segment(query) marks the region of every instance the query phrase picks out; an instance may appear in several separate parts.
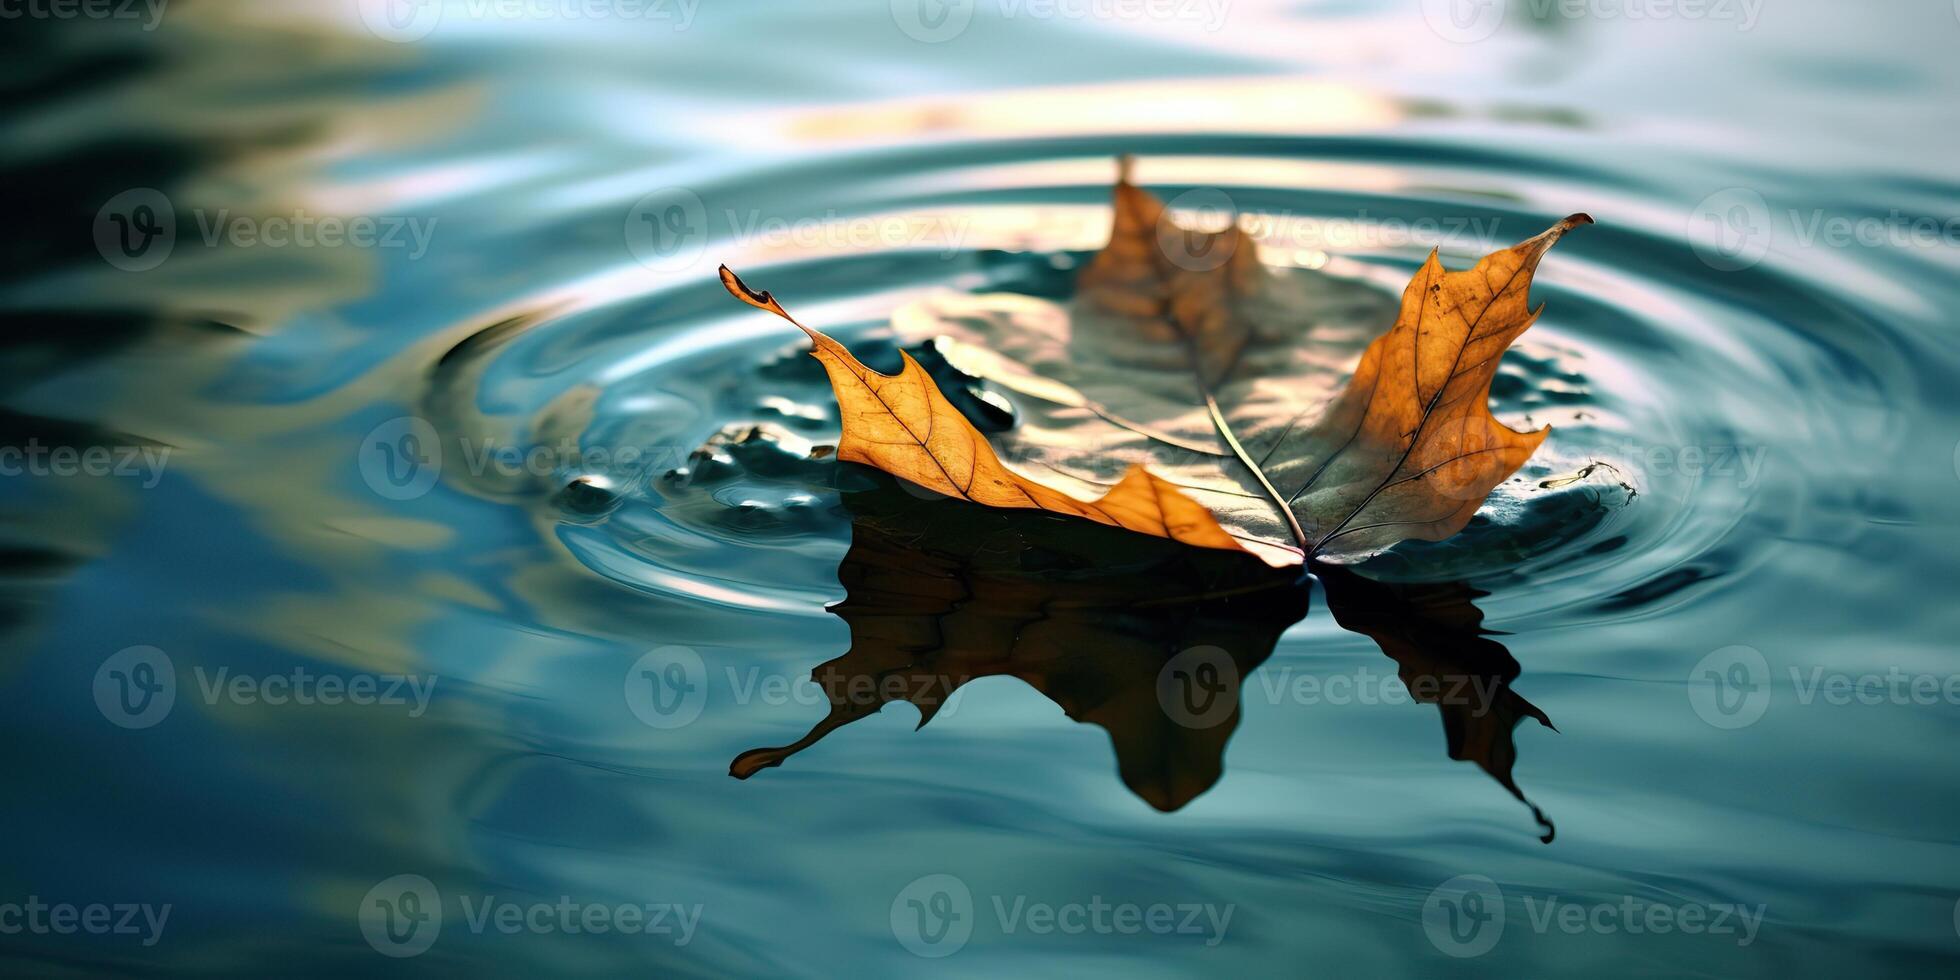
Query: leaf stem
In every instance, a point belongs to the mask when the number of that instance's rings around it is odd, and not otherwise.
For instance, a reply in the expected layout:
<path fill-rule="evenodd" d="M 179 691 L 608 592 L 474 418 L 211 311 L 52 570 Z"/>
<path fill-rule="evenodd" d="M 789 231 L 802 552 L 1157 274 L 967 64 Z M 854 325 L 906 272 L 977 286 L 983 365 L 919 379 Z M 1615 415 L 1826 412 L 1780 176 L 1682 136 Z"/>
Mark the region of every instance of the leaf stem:
<path fill-rule="evenodd" d="M 1216 429 L 1238 459 L 1244 464 L 1257 480 L 1285 521 L 1299 546 L 1304 550 L 1309 546 L 1303 529 L 1282 496 L 1269 481 L 1263 471 L 1249 456 L 1228 425 L 1215 398 L 1201 378 L 1200 383 L 1206 406 Z"/>

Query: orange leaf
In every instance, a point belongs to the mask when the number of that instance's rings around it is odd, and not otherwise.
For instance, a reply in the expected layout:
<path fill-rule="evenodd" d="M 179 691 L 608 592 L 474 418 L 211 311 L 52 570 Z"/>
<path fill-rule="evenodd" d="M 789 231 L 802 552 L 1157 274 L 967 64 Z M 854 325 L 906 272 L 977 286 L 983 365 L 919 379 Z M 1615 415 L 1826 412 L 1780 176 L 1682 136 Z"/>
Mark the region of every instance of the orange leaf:
<path fill-rule="evenodd" d="M 1545 253 L 1568 231 L 1593 219 L 1579 213 L 1463 272 L 1445 272 L 1434 250 L 1407 288 L 1394 324 L 1368 347 L 1341 393 L 1325 398 L 1339 369 L 1328 348 L 1356 314 L 1376 307 L 1355 298 L 1356 285 L 1328 276 L 1272 276 L 1239 228 L 1201 235 L 1179 227 L 1157 198 L 1129 183 L 1127 159 L 1116 189 L 1111 241 L 1082 274 L 1077 302 L 1066 310 L 1031 297 L 980 296 L 938 301 L 898 315 L 903 334 L 944 338 L 950 358 L 1029 398 L 1033 425 L 1002 436 L 1006 445 L 1038 447 L 1063 479 L 1112 487 L 1094 503 L 1012 473 L 910 358 L 896 377 L 871 372 L 831 339 L 804 326 L 831 377 L 845 420 L 841 454 L 947 495 L 992 506 L 1040 508 L 1205 546 L 1247 549 L 1271 563 L 1359 561 L 1408 539 L 1441 540 L 1461 531 L 1493 488 L 1524 464 L 1550 431 L 1514 432 L 1489 412 L 1489 390 L 1503 353 L 1538 317 L 1527 301 L 1533 274 Z M 754 293 L 724 268 L 723 283 L 740 299 L 794 321 L 765 293 Z"/>
<path fill-rule="evenodd" d="M 1469 271 L 1445 272 L 1434 250 L 1406 289 L 1396 324 L 1368 347 L 1347 387 L 1316 424 L 1278 446 L 1276 456 L 1285 461 L 1268 472 L 1280 487 L 1298 486 L 1286 499 L 1307 530 L 1311 557 L 1330 561 L 1357 560 L 1405 539 L 1441 540 L 1461 531 L 1492 489 L 1520 467 L 1549 433 L 1549 427 L 1522 433 L 1502 425 L 1489 410 L 1490 387 L 1503 353 L 1539 316 L 1526 302 L 1534 271 L 1545 252 L 1568 231 L 1593 219 L 1576 213 L 1529 240 L 1487 256 Z"/>
<path fill-rule="evenodd" d="M 1002 463 L 983 435 L 947 401 L 925 370 L 907 353 L 900 373 L 886 376 L 867 367 L 834 339 L 797 321 L 766 291 L 754 291 L 723 265 L 719 276 L 731 294 L 752 306 L 774 313 L 802 329 L 813 341 L 812 355 L 825 367 L 839 405 L 842 428 L 838 458 L 868 465 L 943 495 L 992 507 L 1035 509 L 1073 516 L 1202 547 L 1243 550 L 1209 511 L 1139 465 L 1131 467 L 1120 482 L 1097 501 L 1083 501 L 1013 473 Z"/>
<path fill-rule="evenodd" d="M 995 437 L 1005 452 L 1034 449 L 1059 478 L 1094 484 L 1113 478 L 1115 464 L 1140 462 L 1209 509 L 1228 533 L 1266 560 L 1346 563 L 1363 559 L 1404 539 L 1444 539 L 1462 529 L 1492 489 L 1522 465 L 1547 434 L 1507 429 L 1489 412 L 1489 388 L 1504 351 L 1537 317 L 1526 305 L 1532 276 L 1541 257 L 1567 231 L 1592 219 L 1574 214 L 1543 234 L 1486 257 L 1469 271 L 1446 272 L 1433 251 L 1396 307 L 1368 286 L 1326 272 L 1261 266 L 1250 236 L 1235 226 L 1209 234 L 1185 229 L 1156 197 L 1130 183 L 1127 159 L 1115 188 L 1110 242 L 1085 268 L 1069 305 L 1013 294 L 933 296 L 893 318 L 908 343 L 932 339 L 950 362 L 1021 395 L 1023 426 Z M 1343 389 L 1340 380 L 1358 340 L 1377 334 Z"/>

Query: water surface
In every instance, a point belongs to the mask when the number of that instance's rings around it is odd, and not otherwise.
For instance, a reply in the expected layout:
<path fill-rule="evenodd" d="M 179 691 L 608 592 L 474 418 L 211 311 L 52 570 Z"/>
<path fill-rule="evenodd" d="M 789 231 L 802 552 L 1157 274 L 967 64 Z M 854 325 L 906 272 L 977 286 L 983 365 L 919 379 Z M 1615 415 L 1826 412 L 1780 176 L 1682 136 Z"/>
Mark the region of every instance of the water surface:
<path fill-rule="evenodd" d="M 1958 957 L 1953 675 L 1956 442 L 1954 11 L 1946 4 L 1762 3 L 1751 19 L 1565 17 L 1518 2 L 1488 38 L 1452 40 L 1414 1 L 1230 5 L 1220 22 L 1043 16 L 984 2 L 955 36 L 926 44 L 905 5 L 706 3 L 636 20 L 451 13 L 413 42 L 378 36 L 350 5 L 172 3 L 160 23 L 24 24 L 3 132 L 17 231 L 1 276 L 7 445 L 111 448 L 126 472 L 7 475 L 4 684 L 14 787 L 0 902 L 170 904 L 160 936 L 19 931 L 3 940 L 17 972 L 788 975 L 1313 973 L 1908 974 Z M 1558 726 L 1517 728 L 1515 783 L 1558 828 L 1548 845 L 1529 809 L 1451 746 L 1435 707 L 1332 690 L 1393 691 L 1398 665 L 1313 582 L 1253 673 L 1215 786 L 1166 813 L 1120 772 L 1110 737 L 1011 676 L 974 679 L 922 729 L 915 708 L 893 704 L 746 781 L 728 775 L 740 752 L 797 740 L 826 710 L 803 677 L 852 646 L 840 570 L 855 542 L 837 464 L 805 456 L 837 436 L 835 402 L 794 328 L 729 300 L 713 273 L 725 261 L 873 359 L 893 363 L 892 313 L 941 289 L 1067 299 L 1079 264 L 1105 240 L 1114 157 L 1131 153 L 1140 183 L 1198 212 L 1229 205 L 1265 233 L 1268 262 L 1394 296 L 1433 245 L 1453 269 L 1582 210 L 1599 219 L 1548 257 L 1533 291 L 1546 313 L 1506 359 L 1492 397 L 1501 418 L 1555 427 L 1543 451 L 1455 541 L 1401 549 L 1357 571 L 1404 587 L 1457 588 L 1520 671 L 1510 687 Z M 1024 910 L 1101 904 L 1199 908 L 1193 929 L 1038 931 Z M 478 911 L 558 904 L 673 908 L 653 933 L 569 931 L 555 913 L 505 933 Z M 422 951 L 364 929 L 426 883 L 443 925 Z M 372 686 L 368 704 L 270 703 L 278 684 L 305 677 Z M 276 245 L 266 231 L 364 217 L 374 241 Z M 1721 930 L 1647 926 L 1667 922 L 1738 907 L 1761 921 Z M 1466 932 L 1466 892 L 1486 886 L 1505 923 Z M 947 912 L 968 915 L 964 945 L 929 942 Z M 1905 677 L 1906 692 L 1857 697 L 1864 676 Z M 142 694 L 168 675 L 175 701 L 152 707 Z M 1568 931 L 1548 902 L 1586 910 Z"/>

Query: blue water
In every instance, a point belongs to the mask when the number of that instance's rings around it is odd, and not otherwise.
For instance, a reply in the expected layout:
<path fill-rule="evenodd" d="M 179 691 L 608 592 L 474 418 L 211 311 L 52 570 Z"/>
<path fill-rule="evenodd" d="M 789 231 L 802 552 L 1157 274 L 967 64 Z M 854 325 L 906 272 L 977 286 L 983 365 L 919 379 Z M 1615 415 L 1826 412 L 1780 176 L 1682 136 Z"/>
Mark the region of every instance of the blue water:
<path fill-rule="evenodd" d="M 1737 2 L 1651 19 L 1519 0 L 1493 8 L 1366 0 L 1175 7 L 1158 19 L 1080 5 L 850 3 L 653 5 L 638 19 L 450 3 L 435 20 L 363 21 L 360 4 L 174 2 L 158 20 L 12 20 L 0 137 L 14 223 L 0 282 L 6 522 L 0 674 L 11 796 L 0 820 L 0 963 L 17 975 L 1184 975 L 1908 975 L 1960 960 L 1955 531 L 1960 519 L 1959 244 L 1959 14 L 1950 3 Z M 729 300 L 714 276 L 723 261 L 818 325 L 890 364 L 892 314 L 938 289 L 1067 298 L 1075 269 L 1105 238 L 1114 157 L 1130 153 L 1142 185 L 1263 220 L 1270 263 L 1394 295 L 1434 244 L 1453 268 L 1583 210 L 1599 221 L 1558 245 L 1533 287 L 1545 315 L 1506 358 L 1492 408 L 1555 432 L 1457 540 L 1402 548 L 1356 571 L 1446 601 L 1449 643 L 1473 645 L 1557 730 L 1524 718 L 1510 775 L 1557 835 L 1450 739 L 1436 707 L 1399 700 L 1387 643 L 1342 626 L 1337 579 L 1298 584 L 1305 611 L 1208 607 L 1200 622 L 1279 637 L 1241 686 L 1241 710 L 1214 786 L 1165 813 L 1119 768 L 1111 737 L 1013 676 L 975 679 L 929 723 L 898 703 L 743 781 L 728 774 L 739 753 L 793 742 L 826 714 L 809 672 L 854 647 L 839 568 L 894 569 L 902 592 L 921 559 L 873 556 L 865 517 L 838 494 L 863 477 L 807 452 L 837 438 L 835 402 L 792 327 Z M 1390 603 L 1386 629 L 1429 620 Z"/>

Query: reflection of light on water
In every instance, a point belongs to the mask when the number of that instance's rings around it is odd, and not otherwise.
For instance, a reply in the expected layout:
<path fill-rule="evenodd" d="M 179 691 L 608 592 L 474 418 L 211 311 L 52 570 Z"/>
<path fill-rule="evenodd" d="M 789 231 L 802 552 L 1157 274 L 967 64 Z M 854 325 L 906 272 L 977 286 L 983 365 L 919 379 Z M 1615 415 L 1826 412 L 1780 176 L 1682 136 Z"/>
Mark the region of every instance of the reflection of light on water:
<path fill-rule="evenodd" d="M 966 139 L 1160 132 L 1299 133 L 1385 129 L 1401 121 L 1405 114 L 1396 101 L 1342 85 L 1306 79 L 1182 79 L 1021 90 L 795 110 L 785 115 L 778 126 L 756 126 L 751 118 L 739 120 L 751 139 L 778 140 L 785 136 L 806 142 L 859 144 L 930 137 Z"/>
<path fill-rule="evenodd" d="M 349 213 L 385 213 L 388 208 L 425 207 L 438 202 L 513 187 L 531 178 L 543 178 L 566 167 L 571 158 L 565 151 L 520 152 L 484 159 L 440 163 L 395 173 L 365 181 L 324 183 L 313 188 L 310 199 L 315 205 Z"/>
<path fill-rule="evenodd" d="M 1404 164 L 1393 168 L 1379 165 L 1278 158 L 1211 155 L 1148 155 L 1133 160 L 1133 179 L 1141 186 L 1174 184 L 1191 186 L 1320 189 L 1354 192 L 1393 193 L 1447 179 L 1454 171 L 1439 168 L 1433 172 Z M 994 190 L 1054 187 L 1065 183 L 1104 188 L 1115 180 L 1116 163 L 1108 157 L 1071 157 L 938 169 L 928 176 L 894 179 L 890 185 L 895 193 L 943 193 L 950 190 Z"/>
<path fill-rule="evenodd" d="M 786 339 L 802 336 L 794 328 L 777 319 L 742 316 L 738 311 L 734 318 L 661 338 L 633 355 L 610 364 L 594 382 L 603 385 L 716 349 L 773 336 Z M 830 328 L 875 315 L 882 319 L 883 314 L 919 292 L 915 290 L 874 293 L 844 301 L 792 305 L 791 310 L 805 324 Z"/>
<path fill-rule="evenodd" d="M 761 590 L 746 584 L 727 584 L 700 574 L 677 572 L 635 556 L 609 548 L 582 537 L 568 534 L 561 539 L 584 563 L 615 581 L 650 593 L 692 598 L 718 606 L 815 617 L 824 615 L 823 606 L 831 597 L 827 594 L 781 587 Z"/>

